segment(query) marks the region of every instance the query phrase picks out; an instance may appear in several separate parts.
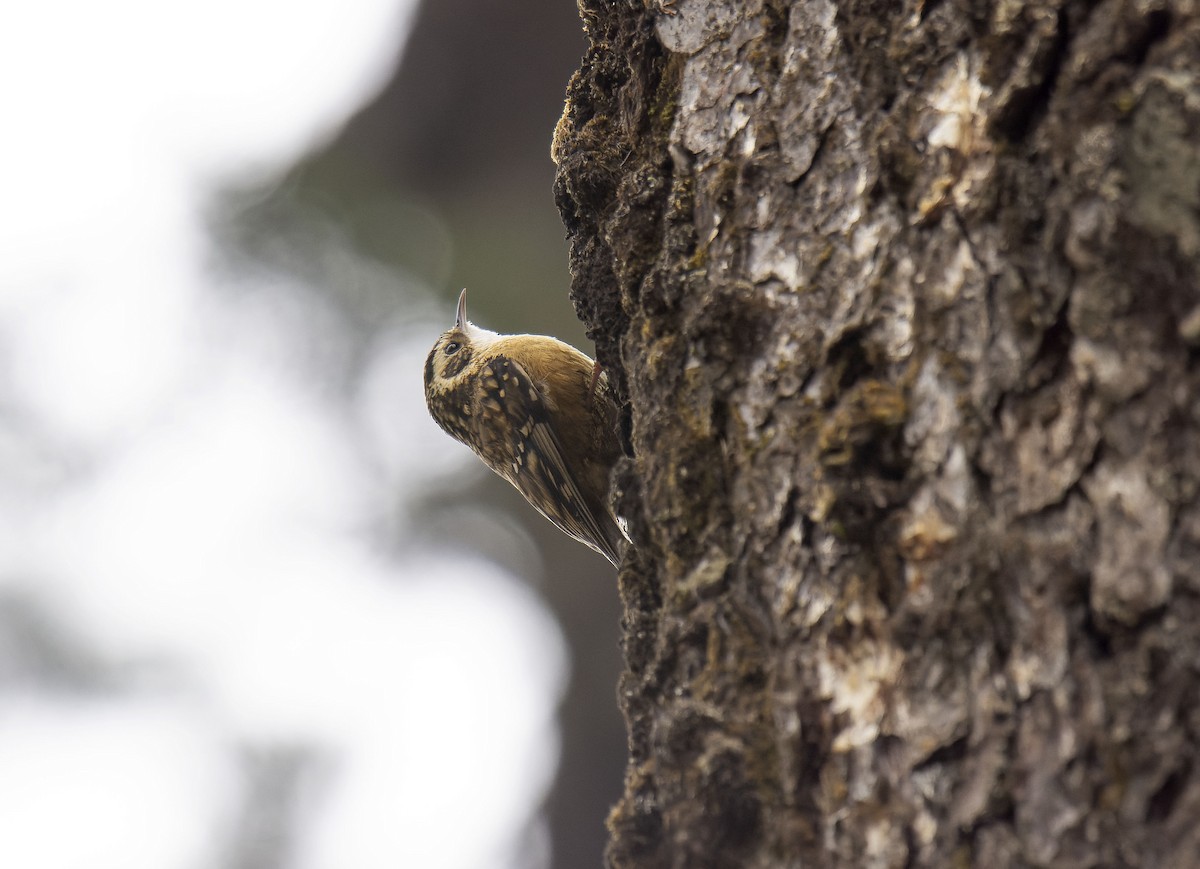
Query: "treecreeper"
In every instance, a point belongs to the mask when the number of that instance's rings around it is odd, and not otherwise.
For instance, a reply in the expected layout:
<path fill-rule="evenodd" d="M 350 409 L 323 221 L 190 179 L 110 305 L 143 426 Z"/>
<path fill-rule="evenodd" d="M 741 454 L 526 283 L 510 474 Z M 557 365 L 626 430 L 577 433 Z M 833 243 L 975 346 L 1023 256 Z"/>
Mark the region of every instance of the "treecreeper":
<path fill-rule="evenodd" d="M 444 431 L 473 450 L 489 468 L 513 485 L 529 503 L 565 533 L 605 556 L 616 567 L 619 563 L 623 530 L 608 501 L 610 474 L 620 452 L 616 431 L 617 408 L 607 376 L 586 354 L 553 337 L 527 334 L 501 335 L 474 325 L 466 317 L 466 289 L 460 294 L 455 325 L 436 340 L 424 364 L 424 393 L 431 416 Z"/>

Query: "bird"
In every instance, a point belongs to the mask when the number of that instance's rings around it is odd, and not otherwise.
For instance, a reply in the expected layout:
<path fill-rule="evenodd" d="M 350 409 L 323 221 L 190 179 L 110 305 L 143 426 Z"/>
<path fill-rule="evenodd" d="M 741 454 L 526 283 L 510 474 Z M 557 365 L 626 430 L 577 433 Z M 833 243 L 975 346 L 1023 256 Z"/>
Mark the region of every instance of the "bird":
<path fill-rule="evenodd" d="M 621 452 L 617 434 L 617 405 L 607 376 L 590 357 L 570 345 L 550 336 L 524 334 L 504 335 L 478 327 L 467 319 L 465 288 L 459 295 L 455 325 L 437 338 L 424 363 L 425 402 L 433 419 L 445 432 L 473 450 L 490 469 L 515 487 L 533 507 L 565 533 L 603 555 L 614 566 L 619 566 L 621 541 L 626 537 L 608 502 L 610 474 Z"/>

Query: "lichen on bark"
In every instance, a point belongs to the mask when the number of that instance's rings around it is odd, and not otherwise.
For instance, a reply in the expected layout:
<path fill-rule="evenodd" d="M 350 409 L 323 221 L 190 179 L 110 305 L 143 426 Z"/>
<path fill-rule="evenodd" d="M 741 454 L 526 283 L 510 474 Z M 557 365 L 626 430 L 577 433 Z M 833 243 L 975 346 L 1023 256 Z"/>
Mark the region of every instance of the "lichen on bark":
<path fill-rule="evenodd" d="M 624 400 L 624 460 L 614 494 L 636 544 L 620 574 L 626 671 L 619 689 L 632 752 L 624 796 L 611 813 L 612 866 L 1187 865 L 1199 851 L 1200 585 L 1200 16 L 1191 2 L 741 2 L 584 2 L 589 45 L 556 134 L 557 198 L 571 240 L 572 295 Z"/>

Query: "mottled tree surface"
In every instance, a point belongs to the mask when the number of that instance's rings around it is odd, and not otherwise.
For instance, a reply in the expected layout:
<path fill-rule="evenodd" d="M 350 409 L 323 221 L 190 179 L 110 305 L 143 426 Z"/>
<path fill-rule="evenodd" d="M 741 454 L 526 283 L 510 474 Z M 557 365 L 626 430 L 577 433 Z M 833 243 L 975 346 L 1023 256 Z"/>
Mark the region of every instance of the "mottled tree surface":
<path fill-rule="evenodd" d="M 610 816 L 612 866 L 1200 866 L 1200 15 L 1195 2 L 827 2 L 583 0 L 589 47 L 555 137 L 559 204 L 572 242 L 573 297 L 624 400 L 627 461 L 617 474 L 617 499 L 636 544 L 621 572 L 626 670 L 620 688 L 631 753 L 624 796 Z"/>

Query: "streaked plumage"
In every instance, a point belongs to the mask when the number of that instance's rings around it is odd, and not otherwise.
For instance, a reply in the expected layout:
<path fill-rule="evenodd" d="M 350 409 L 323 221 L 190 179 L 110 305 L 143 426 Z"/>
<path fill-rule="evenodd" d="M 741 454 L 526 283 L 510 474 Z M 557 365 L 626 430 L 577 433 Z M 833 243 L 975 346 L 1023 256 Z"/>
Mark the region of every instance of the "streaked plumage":
<path fill-rule="evenodd" d="M 586 355 L 553 337 L 530 335 L 501 335 L 475 326 L 465 318 L 465 289 L 459 297 L 456 325 L 438 338 L 426 359 L 424 378 L 426 402 L 433 419 L 450 435 L 471 448 L 492 470 L 516 487 L 532 505 L 567 534 L 599 552 L 616 566 L 622 533 L 608 506 L 609 475 L 620 452 L 616 437 L 616 408 L 608 382 Z"/>

